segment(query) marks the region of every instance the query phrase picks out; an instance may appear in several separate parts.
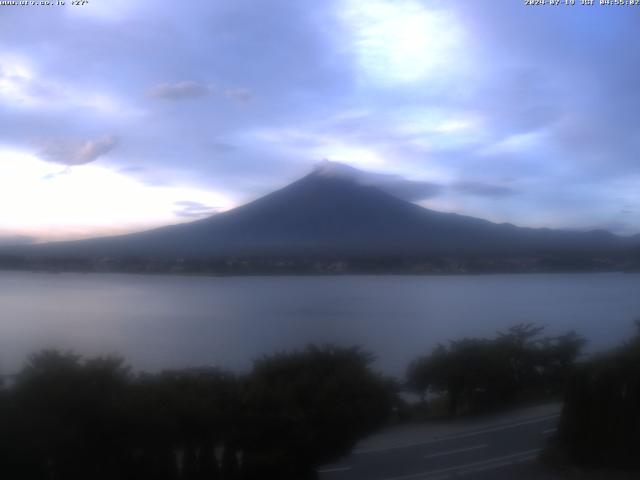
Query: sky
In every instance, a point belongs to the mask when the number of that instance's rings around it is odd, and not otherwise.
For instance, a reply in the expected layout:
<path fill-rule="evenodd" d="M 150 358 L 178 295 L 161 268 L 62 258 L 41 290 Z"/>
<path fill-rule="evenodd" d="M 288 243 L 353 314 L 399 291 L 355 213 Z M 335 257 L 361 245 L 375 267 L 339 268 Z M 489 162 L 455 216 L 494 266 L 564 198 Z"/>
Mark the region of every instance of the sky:
<path fill-rule="evenodd" d="M 426 207 L 525 226 L 579 229 L 604 228 L 623 235 L 640 234 L 640 123 L 640 50 L 639 46 L 640 6 L 524 6 L 524 2 L 508 0 L 205 0 L 90 0 L 86 5 L 0 6 L 0 245 L 116 234 L 201 218 L 243 204 L 305 175 L 323 158 L 375 173 L 370 178 L 393 179 L 394 189 L 404 197 Z"/>

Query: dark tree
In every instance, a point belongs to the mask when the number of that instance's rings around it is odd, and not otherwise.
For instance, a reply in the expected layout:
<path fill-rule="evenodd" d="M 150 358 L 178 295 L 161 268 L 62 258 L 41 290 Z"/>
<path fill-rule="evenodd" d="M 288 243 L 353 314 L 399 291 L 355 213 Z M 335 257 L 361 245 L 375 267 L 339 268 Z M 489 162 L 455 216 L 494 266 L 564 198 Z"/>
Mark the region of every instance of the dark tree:
<path fill-rule="evenodd" d="M 371 372 L 369 366 L 373 357 L 355 348 L 321 347 L 310 346 L 305 351 L 268 356 L 256 361 L 246 387 L 247 414 L 243 442 L 245 449 L 247 466 L 253 473 L 247 478 L 265 478 L 296 479 L 315 478 L 315 467 L 323 463 L 335 460 L 349 452 L 357 440 L 382 425 L 390 415 L 394 400 L 394 393 L 389 381 Z"/>
<path fill-rule="evenodd" d="M 584 343 L 583 339 L 573 332 L 557 337 L 541 337 L 543 327 L 522 323 L 500 333 L 493 339 L 468 338 L 449 342 L 447 346 L 439 345 L 428 355 L 417 359 L 409 365 L 406 378 L 406 386 L 425 400 L 428 393 L 447 396 L 449 415 L 488 410 L 514 402 L 523 397 L 547 396 L 562 391 L 565 381 Z"/>
<path fill-rule="evenodd" d="M 585 364 L 572 376 L 567 390 L 557 438 L 556 451 L 562 452 L 570 463 L 590 466 L 640 469 L 640 332 L 634 339 L 621 347 L 593 359 Z"/>
<path fill-rule="evenodd" d="M 130 373 L 119 358 L 99 358 L 83 364 L 77 355 L 52 351 L 45 351 L 31 357 L 17 378 L 13 389 L 9 424 L 14 450 L 9 467 L 20 474 L 15 478 L 81 479 L 88 475 L 95 479 L 108 478 L 115 466 L 121 464 L 125 455 L 126 429 L 121 420 Z"/>
<path fill-rule="evenodd" d="M 301 479 L 314 477 L 316 465 L 348 453 L 355 442 L 387 419 L 394 400 L 394 393 L 389 382 L 370 371 L 371 357 L 359 350 L 330 347 L 310 347 L 304 351 L 265 357 L 257 361 L 251 374 L 242 378 L 213 368 L 186 369 L 150 374 L 133 375 L 121 359 L 111 357 L 84 359 L 72 353 L 45 351 L 30 357 L 12 386 L 0 389 L 0 471 L 5 477 L 26 480 L 139 480 L 235 480 L 257 478 Z"/>

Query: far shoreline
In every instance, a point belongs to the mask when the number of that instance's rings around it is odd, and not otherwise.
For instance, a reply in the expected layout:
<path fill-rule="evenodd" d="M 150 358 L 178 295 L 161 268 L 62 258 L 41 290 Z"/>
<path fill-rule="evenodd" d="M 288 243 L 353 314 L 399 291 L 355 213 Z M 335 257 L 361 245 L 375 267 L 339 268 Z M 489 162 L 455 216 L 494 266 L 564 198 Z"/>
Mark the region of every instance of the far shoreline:
<path fill-rule="evenodd" d="M 352 271 L 346 272 L 242 272 L 228 273 L 202 272 L 139 271 L 119 271 L 51 270 L 6 269 L 0 268 L 0 274 L 11 274 L 15 273 L 61 275 L 67 274 L 86 275 L 119 275 L 153 277 L 183 277 L 188 278 L 192 277 L 219 278 L 254 278 L 279 277 L 283 278 L 302 277 L 385 277 L 485 277 L 515 275 L 519 276 L 526 275 L 575 275 L 640 274 L 639 270 L 567 270 L 531 271 L 501 271 L 479 272 L 409 272 L 395 271 L 361 272 Z"/>

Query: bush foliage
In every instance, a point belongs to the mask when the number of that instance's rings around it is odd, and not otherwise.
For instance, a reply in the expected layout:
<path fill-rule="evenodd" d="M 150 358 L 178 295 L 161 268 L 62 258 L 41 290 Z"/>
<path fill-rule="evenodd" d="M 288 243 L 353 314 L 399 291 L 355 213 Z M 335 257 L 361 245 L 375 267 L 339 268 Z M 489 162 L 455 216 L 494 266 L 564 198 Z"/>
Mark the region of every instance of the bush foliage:
<path fill-rule="evenodd" d="M 544 328 L 530 324 L 521 324 L 513 327 L 491 339 L 468 338 L 452 341 L 447 345 L 438 345 L 431 353 L 412 362 L 407 371 L 407 388 L 426 399 L 429 394 L 443 395 L 447 397 L 449 414 L 453 416 L 465 413 L 471 413 L 503 406 L 523 397 L 527 398 L 557 395 L 562 392 L 568 375 L 585 342 L 583 338 L 574 332 L 554 337 L 543 336 Z"/>
<path fill-rule="evenodd" d="M 251 479 L 264 478 L 295 479 L 315 478 L 315 466 L 346 454 L 357 440 L 383 423 L 389 415 L 395 398 L 391 383 L 370 370 L 371 356 L 357 349 L 309 346 L 306 350 L 262 357 L 247 376 L 238 376 L 211 367 L 137 375 L 119 358 L 83 359 L 77 355 L 55 351 L 44 351 L 30 357 L 12 385 L 0 389 L 0 468 L 4 477 L 24 480 L 127 479 Z"/>
<path fill-rule="evenodd" d="M 640 468 L 640 323 L 638 323 L 638 333 L 634 339 L 617 349 L 592 359 L 581 367 L 572 378 L 568 386 L 558 432 L 556 449 L 561 451 L 570 463 L 588 466 L 626 468 Z"/>

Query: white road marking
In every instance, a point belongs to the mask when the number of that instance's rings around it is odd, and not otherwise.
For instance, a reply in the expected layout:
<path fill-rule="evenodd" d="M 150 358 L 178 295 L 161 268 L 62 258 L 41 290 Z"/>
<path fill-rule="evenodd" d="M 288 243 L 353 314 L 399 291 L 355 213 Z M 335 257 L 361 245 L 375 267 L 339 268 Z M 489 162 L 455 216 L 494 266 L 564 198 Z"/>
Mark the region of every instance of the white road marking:
<path fill-rule="evenodd" d="M 543 422 L 544 421 L 559 417 L 559 413 L 510 424 L 505 424 L 473 431 L 468 433 L 456 434 L 448 436 L 444 436 L 424 441 L 394 445 L 386 447 L 354 450 L 352 454 L 356 455 L 374 453 L 417 446 L 418 446 L 465 438 L 508 429 L 524 425 Z"/>
<path fill-rule="evenodd" d="M 550 428 L 552 429 L 548 429 L 541 432 L 542 435 L 548 435 L 556 432 L 557 430 L 557 428 Z"/>
<path fill-rule="evenodd" d="M 542 449 L 535 449 L 493 458 L 481 461 L 450 467 L 400 476 L 386 478 L 385 480 L 419 480 L 451 472 L 467 472 L 487 470 L 504 466 L 513 463 L 517 463 L 535 458 Z"/>
<path fill-rule="evenodd" d="M 486 448 L 488 447 L 488 444 L 481 444 L 483 445 L 478 445 L 470 447 L 452 450 L 426 455 L 424 457 L 425 459 L 434 458 L 470 451 Z"/>
<path fill-rule="evenodd" d="M 317 470 L 318 473 L 331 473 L 338 472 L 347 471 L 351 470 L 351 467 L 335 467 L 337 468 L 332 468 Z"/>

